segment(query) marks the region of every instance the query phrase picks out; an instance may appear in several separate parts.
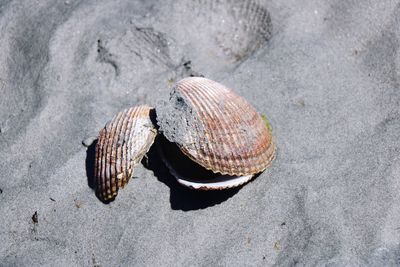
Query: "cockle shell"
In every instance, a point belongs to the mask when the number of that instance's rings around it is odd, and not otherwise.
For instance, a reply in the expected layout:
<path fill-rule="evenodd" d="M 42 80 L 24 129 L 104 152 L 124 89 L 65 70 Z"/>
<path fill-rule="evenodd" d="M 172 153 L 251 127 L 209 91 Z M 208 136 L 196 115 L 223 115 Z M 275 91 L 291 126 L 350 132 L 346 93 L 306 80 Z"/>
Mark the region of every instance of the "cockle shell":
<path fill-rule="evenodd" d="M 271 132 L 260 115 L 252 105 L 223 85 L 209 79 L 198 77 L 190 77 L 182 80 L 177 83 L 171 92 L 169 101 L 157 107 L 157 122 L 161 131 L 168 141 L 177 145 L 181 152 L 193 161 L 208 170 L 223 175 L 209 180 L 195 180 L 183 177 L 168 163 L 168 158 L 164 158 L 167 166 L 181 184 L 198 189 L 221 189 L 233 187 L 246 183 L 256 174 L 266 169 L 274 159 L 276 148 Z"/>
<path fill-rule="evenodd" d="M 127 184 L 133 173 L 134 166 L 140 162 L 153 143 L 157 132 L 151 119 L 154 114 L 154 109 L 147 106 L 139 106 L 127 109 L 120 112 L 100 131 L 95 153 L 95 179 L 97 183 L 96 193 L 101 200 L 106 201 L 115 198 L 118 193 L 119 188 L 123 188 Z"/>

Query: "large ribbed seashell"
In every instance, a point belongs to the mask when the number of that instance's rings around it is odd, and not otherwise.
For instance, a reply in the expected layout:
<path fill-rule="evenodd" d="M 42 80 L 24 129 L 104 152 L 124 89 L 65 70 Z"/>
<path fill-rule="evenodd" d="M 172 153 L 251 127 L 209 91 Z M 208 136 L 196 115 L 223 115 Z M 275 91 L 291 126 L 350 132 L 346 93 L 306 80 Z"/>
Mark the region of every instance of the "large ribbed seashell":
<path fill-rule="evenodd" d="M 183 177 L 173 168 L 167 156 L 165 158 L 166 164 L 181 184 L 198 189 L 220 189 L 234 187 L 247 182 L 256 174 L 266 169 L 271 163 L 275 156 L 275 145 L 271 132 L 260 115 L 251 104 L 221 84 L 205 78 L 192 77 L 183 79 L 176 84 L 171 93 L 169 101 L 157 107 L 157 120 L 161 131 L 168 141 L 176 144 L 182 153 L 201 166 L 215 173 L 221 173 L 221 177 L 214 177 L 210 180 L 192 179 Z"/>
<path fill-rule="evenodd" d="M 100 199 L 105 201 L 113 199 L 118 193 L 119 188 L 123 188 L 127 184 L 133 173 L 134 166 L 140 162 L 153 143 L 157 132 L 152 122 L 151 117 L 154 112 L 153 108 L 146 106 L 140 106 L 127 109 L 120 112 L 100 131 L 96 146 L 95 165 L 95 179 L 97 183 L 96 193 Z"/>

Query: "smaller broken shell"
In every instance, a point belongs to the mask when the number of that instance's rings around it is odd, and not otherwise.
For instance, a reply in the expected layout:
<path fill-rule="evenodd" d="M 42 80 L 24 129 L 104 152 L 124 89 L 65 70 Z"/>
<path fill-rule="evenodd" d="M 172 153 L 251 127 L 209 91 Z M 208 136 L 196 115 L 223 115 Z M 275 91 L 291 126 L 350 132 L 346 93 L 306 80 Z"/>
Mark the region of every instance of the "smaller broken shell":
<path fill-rule="evenodd" d="M 139 163 L 150 148 L 153 143 L 157 133 L 151 118 L 154 114 L 154 109 L 147 106 L 137 106 L 120 112 L 100 131 L 95 153 L 95 180 L 97 184 L 96 193 L 99 198 L 104 201 L 111 200 L 117 196 L 119 188 L 123 188 L 132 176 L 134 166 Z"/>

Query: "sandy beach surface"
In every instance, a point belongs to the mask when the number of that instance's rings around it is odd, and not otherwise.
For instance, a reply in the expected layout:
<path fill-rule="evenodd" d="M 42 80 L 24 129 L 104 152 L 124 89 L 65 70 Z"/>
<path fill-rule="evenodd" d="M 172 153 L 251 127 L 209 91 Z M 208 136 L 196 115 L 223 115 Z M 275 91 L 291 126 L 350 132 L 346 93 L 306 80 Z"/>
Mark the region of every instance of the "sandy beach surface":
<path fill-rule="evenodd" d="M 400 1 L 342 1 L 299 0 L 233 1 L 196 0 L 139 1 L 121 0 L 107 1 L 1 0 L 0 8 L 0 266 L 237 266 L 400 266 Z M 86 148 L 81 142 L 93 136 L 121 109 L 143 104 L 154 105 L 167 98 L 174 82 L 189 75 L 201 75 L 225 84 L 244 97 L 270 119 L 277 145 L 277 156 L 272 166 L 244 187 L 228 191 L 203 193 L 186 189 L 178 185 L 152 149 L 146 159 L 135 170 L 134 177 L 113 202 L 104 205 L 95 195 L 88 180 L 91 172 L 93 147 Z"/>

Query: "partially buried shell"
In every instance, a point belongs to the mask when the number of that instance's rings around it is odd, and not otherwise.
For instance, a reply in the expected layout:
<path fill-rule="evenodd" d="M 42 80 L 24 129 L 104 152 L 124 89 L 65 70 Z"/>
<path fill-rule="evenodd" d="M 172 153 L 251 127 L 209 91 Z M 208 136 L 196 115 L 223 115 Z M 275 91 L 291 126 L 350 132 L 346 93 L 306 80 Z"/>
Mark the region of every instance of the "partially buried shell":
<path fill-rule="evenodd" d="M 208 190 L 213 189 L 224 189 L 238 186 L 247 182 L 256 174 L 266 169 L 271 163 L 275 156 L 276 147 L 270 130 L 261 116 L 252 105 L 223 85 L 209 79 L 197 77 L 191 77 L 179 81 L 172 90 L 169 101 L 163 103 L 157 107 L 157 122 L 161 131 L 168 141 L 162 147 L 163 159 L 167 166 L 180 183 L 191 188 Z M 220 175 L 203 178 L 199 177 L 193 178 L 184 175 L 176 168 L 184 164 L 175 164 L 171 161 L 171 157 L 176 158 L 171 143 L 176 145 L 183 154 L 202 167 Z"/>
<path fill-rule="evenodd" d="M 154 109 L 147 106 L 140 106 L 127 109 L 118 113 L 100 132 L 96 146 L 95 163 L 95 179 L 97 183 L 96 193 L 102 201 L 112 200 L 118 193 L 119 188 L 123 188 L 127 184 L 133 173 L 133 169 L 136 164 L 140 162 L 153 143 L 157 132 L 150 117 L 154 115 Z"/>

